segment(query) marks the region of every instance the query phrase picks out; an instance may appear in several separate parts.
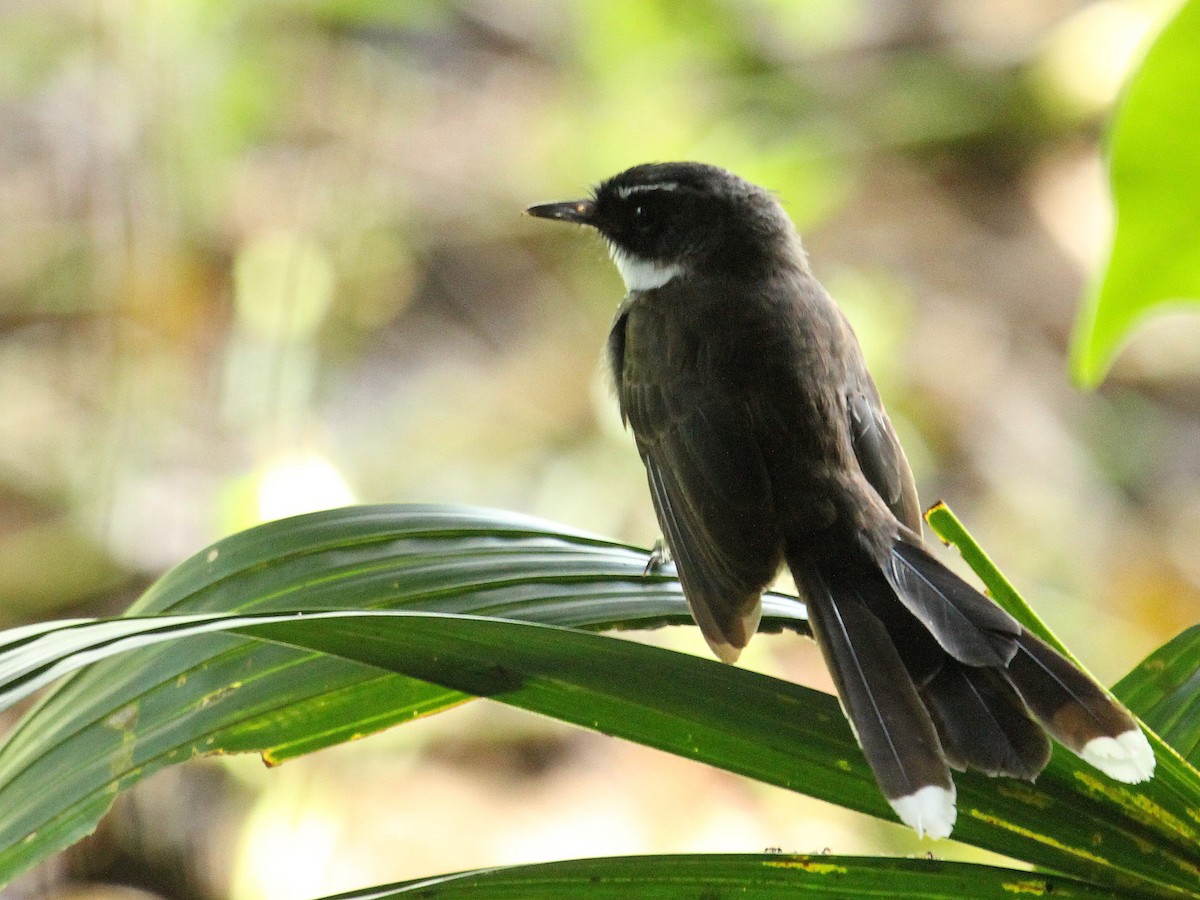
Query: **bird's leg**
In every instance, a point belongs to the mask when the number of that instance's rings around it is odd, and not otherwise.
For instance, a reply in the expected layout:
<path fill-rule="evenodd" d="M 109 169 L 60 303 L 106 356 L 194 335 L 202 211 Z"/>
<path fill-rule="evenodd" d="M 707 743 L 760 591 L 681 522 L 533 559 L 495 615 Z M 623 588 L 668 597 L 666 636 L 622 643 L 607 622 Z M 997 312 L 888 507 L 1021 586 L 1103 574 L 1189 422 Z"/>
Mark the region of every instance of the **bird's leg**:
<path fill-rule="evenodd" d="M 672 562 L 673 558 L 669 549 L 665 543 L 664 539 L 660 538 L 655 541 L 650 553 L 642 575 L 657 574 L 662 567 Z"/>

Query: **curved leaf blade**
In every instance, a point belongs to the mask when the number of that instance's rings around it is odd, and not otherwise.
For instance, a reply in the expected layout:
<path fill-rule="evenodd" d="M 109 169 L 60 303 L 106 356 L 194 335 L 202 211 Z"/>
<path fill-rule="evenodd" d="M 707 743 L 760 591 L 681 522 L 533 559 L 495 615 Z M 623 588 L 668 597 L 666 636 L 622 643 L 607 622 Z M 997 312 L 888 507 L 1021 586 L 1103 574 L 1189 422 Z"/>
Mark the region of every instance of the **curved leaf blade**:
<path fill-rule="evenodd" d="M 452 706 L 470 698 L 456 691 L 337 658 L 224 634 L 207 634 L 174 644 L 144 647 L 126 659 L 105 660 L 68 680 L 39 704 L 6 739 L 0 757 L 0 847 L 28 839 L 28 851 L 59 849 L 91 831 L 118 791 L 166 765 L 201 754 L 255 751 L 274 763 Z M 232 536 L 186 560 L 151 587 L 130 613 L 262 612 L 376 607 L 495 614 L 582 627 L 648 627 L 691 620 L 676 579 L 667 575 L 644 576 L 646 552 L 515 514 L 451 506 L 391 505 L 333 510 L 270 523 Z M 803 627 L 803 609 L 793 598 L 767 597 L 767 618 L 777 626 Z M 17 629 L 6 634 L 10 651 L 65 623 Z M 40 798 L 36 819 L 15 815 L 13 798 Z M 136 757 L 132 752 L 130 724 L 136 729 Z"/>
<path fill-rule="evenodd" d="M 1081 662 L 1064 646 L 999 570 L 950 509 L 944 503 L 937 503 L 926 512 L 925 517 L 939 537 L 947 544 L 956 547 L 970 567 L 984 584 L 990 596 L 1009 613 L 1086 671 Z M 1145 803 L 1142 809 L 1130 812 L 1141 818 L 1153 821 L 1163 833 L 1171 834 L 1184 846 L 1196 843 L 1195 822 L 1200 821 L 1194 800 L 1200 776 L 1179 753 L 1154 731 L 1154 722 L 1143 721 L 1150 743 L 1156 754 L 1157 768 L 1155 779 L 1146 793 L 1157 793 L 1165 788 L 1181 806 L 1186 815 L 1180 815 L 1157 803 Z M 1113 692 L 1135 715 L 1140 713 L 1151 700 L 1147 697 L 1130 698 L 1128 685 L 1122 693 L 1115 687 Z M 1098 785 L 1100 781 L 1084 770 L 1078 777 Z M 1153 654 L 1135 673 L 1145 668 L 1157 669 L 1157 663 L 1146 664 L 1158 654 Z"/>
<path fill-rule="evenodd" d="M 938 501 L 925 512 L 924 517 L 939 538 L 947 545 L 955 547 L 972 570 L 982 581 L 990 597 L 1023 625 L 1068 658 L 1079 662 L 1046 625 L 1002 573 L 961 522 L 945 503 Z"/>
<path fill-rule="evenodd" d="M 495 654 L 497 644 L 486 637 L 498 622 L 481 618 L 464 627 L 466 642 L 447 641 L 440 627 L 414 640 L 413 630 L 392 619 L 380 630 L 360 618 L 340 617 L 327 629 L 309 620 L 246 626 L 238 631 L 341 654 L 637 742 L 892 821 L 894 817 L 879 792 L 833 696 L 704 659 L 581 633 L 528 625 L 517 645 Z M 1036 786 L 993 780 L 974 772 L 957 775 L 960 815 L 956 838 L 1135 894 L 1192 893 L 1200 876 L 1200 830 L 1185 817 L 1197 807 L 1179 805 L 1183 796 L 1197 797 L 1197 784 L 1167 760 L 1152 786 L 1144 790 L 1113 784 L 1060 748 Z M 436 646 L 430 667 L 414 670 L 411 659 L 428 641 Z M 396 662 L 396 641 L 406 644 L 407 660 Z M 1031 815 L 1031 801 L 1040 811 Z"/>

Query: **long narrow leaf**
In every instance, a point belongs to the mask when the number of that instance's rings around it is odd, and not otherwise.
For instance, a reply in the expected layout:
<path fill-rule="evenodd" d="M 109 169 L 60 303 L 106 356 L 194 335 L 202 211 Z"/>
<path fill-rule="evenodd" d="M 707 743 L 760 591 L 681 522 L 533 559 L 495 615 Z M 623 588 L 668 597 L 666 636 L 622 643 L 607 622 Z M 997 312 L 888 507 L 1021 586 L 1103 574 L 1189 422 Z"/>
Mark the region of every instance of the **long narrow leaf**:
<path fill-rule="evenodd" d="M 945 503 L 937 502 L 925 512 L 925 518 L 938 536 L 947 544 L 955 547 L 967 563 L 984 584 L 989 594 L 998 604 L 1023 625 L 1068 658 L 1078 662 L 1066 647 L 1041 619 L 1007 579 Z"/>
<path fill-rule="evenodd" d="M 439 900 L 468 900 L 485 897 L 491 900 L 621 900 L 694 900 L 707 897 L 751 896 L 765 900 L 799 897 L 850 900 L 885 897 L 912 900 L 1010 900 L 1021 897 L 1051 897 L 1060 900 L 1121 900 L 1122 895 L 1066 879 L 988 866 L 923 859 L 790 855 L 712 855 L 673 855 L 587 859 L 471 871 L 338 895 L 325 900 L 388 900 L 411 897 L 435 897 Z"/>
<path fill-rule="evenodd" d="M 1187 714 L 1198 706 L 1195 674 L 1200 665 L 1197 640 L 1186 633 L 1150 656 L 1113 690 L 1135 715 L 1149 714 L 1142 722 L 1158 762 L 1155 784 L 1147 793 L 1155 793 L 1164 787 L 1186 806 L 1187 814 L 1184 818 L 1157 803 L 1147 803 L 1143 812 L 1185 844 L 1196 842 L 1196 824 L 1200 819 L 1188 797 L 1200 779 L 1194 767 L 1195 759 L 1190 760 L 1155 731 L 1160 724 L 1172 728 L 1169 740 L 1179 740 L 1187 752 L 1194 752 L 1200 728 Z M 939 502 L 928 510 L 925 517 L 938 535 L 948 544 L 955 546 L 995 600 L 1012 615 L 1069 658 L 1082 666 L 1003 575 L 946 504 Z M 1199 870 L 1195 880 L 1200 888 Z"/>
<path fill-rule="evenodd" d="M 1200 626 L 1193 626 L 1151 654 L 1113 687 L 1114 693 L 1134 711 L 1185 759 L 1194 766 L 1200 766 Z"/>

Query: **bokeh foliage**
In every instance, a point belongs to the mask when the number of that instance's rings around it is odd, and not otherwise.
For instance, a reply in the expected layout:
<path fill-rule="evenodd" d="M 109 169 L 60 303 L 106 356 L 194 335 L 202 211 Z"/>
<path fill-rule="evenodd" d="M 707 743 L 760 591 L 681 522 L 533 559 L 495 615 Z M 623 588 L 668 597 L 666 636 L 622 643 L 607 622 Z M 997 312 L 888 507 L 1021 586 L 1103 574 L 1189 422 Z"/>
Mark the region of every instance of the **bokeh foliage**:
<path fill-rule="evenodd" d="M 705 158 L 774 188 L 802 231 L 816 271 L 853 320 L 928 501 L 949 499 L 1083 660 L 1110 681 L 1194 619 L 1200 600 L 1200 465 L 1194 453 L 1195 388 L 1154 368 L 1185 346 L 1125 357 L 1099 395 L 1079 396 L 1063 379 L 1065 350 L 1090 252 L 1091 203 L 1102 202 L 1096 140 L 1130 48 L 1164 14 L 1161 0 L 960 1 L 956 0 L 266 0 L 262 3 L 21 1 L 0 4 L 0 596 L 0 624 L 120 611 L 169 566 L 218 538 L 279 515 L 359 501 L 452 501 L 521 510 L 643 545 L 656 536 L 641 470 L 597 365 L 621 282 L 595 242 L 520 219 L 526 204 L 577 195 L 621 166 L 654 158 Z M 710 790 L 702 766 L 673 783 L 644 759 L 614 772 L 592 763 L 612 746 L 526 724 L 528 740 L 457 714 L 295 762 L 251 784 L 261 813 L 308 771 L 357 774 L 398 752 L 415 767 L 394 776 L 406 796 L 438 784 L 442 756 L 472 751 L 525 761 L 551 754 L 572 775 L 654 779 L 621 793 L 644 812 L 558 853 L 689 851 L 723 822 L 719 847 L 918 851 L 903 829 L 821 811 L 782 791 Z M 390 879 L 507 859 L 495 834 L 545 843 L 529 801 L 515 811 L 473 782 L 473 813 L 438 796 L 417 826 L 384 803 L 356 808 L 341 794 L 320 813 L 346 835 L 410 826 Z M 822 677 L 802 641 L 758 639 L 747 664 L 802 680 Z M 212 866 L 223 873 L 258 859 L 266 881 L 307 877 L 299 862 L 271 866 L 256 821 L 239 826 L 237 860 Z M 141 821 L 188 823 L 213 847 L 215 830 L 177 798 Z M 522 770 L 485 755 L 488 764 L 453 771 L 456 786 L 487 770 L 499 792 Z M 682 823 L 655 790 L 713 803 Z M 164 769 L 172 777 L 226 772 L 224 764 Z M 564 793 L 550 821 L 590 808 Z M 478 828 L 470 847 L 454 846 L 464 820 Z M 537 792 L 558 783 L 545 775 L 519 785 Z M 687 645 L 688 628 L 655 637 Z"/>
<path fill-rule="evenodd" d="M 1200 301 L 1200 116 L 1196 115 L 1200 82 L 1200 4 L 1189 0 L 1155 39 L 1126 89 L 1112 124 L 1109 152 L 1109 169 L 1116 221 L 1108 263 L 1082 309 L 1073 348 L 1073 372 L 1082 383 L 1094 387 L 1103 377 L 1119 347 L 1138 322 L 1154 312 L 1189 307 Z"/>

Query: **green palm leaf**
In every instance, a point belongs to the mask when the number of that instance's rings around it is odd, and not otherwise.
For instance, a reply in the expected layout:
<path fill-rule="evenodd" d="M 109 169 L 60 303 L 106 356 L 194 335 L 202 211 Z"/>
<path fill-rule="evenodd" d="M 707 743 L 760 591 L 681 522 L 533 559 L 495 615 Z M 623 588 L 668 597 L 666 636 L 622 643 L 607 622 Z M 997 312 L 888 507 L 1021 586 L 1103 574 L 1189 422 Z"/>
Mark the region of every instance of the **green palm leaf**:
<path fill-rule="evenodd" d="M 171 572 L 134 607 L 139 618 L 22 629 L 0 637 L 0 688 L 13 698 L 74 666 L 89 663 L 34 709 L 0 749 L 0 880 L 89 831 L 117 791 L 162 766 L 205 752 L 255 750 L 277 760 L 453 705 L 475 694 L 623 737 L 891 820 L 833 697 L 706 659 L 580 631 L 577 627 L 630 627 L 686 620 L 677 585 L 666 576 L 643 577 L 643 552 L 521 518 L 450 507 L 367 507 L 292 519 L 233 536 Z M 1164 752 L 1155 780 L 1139 789 L 1114 784 L 1065 753 L 1057 753 L 1036 786 L 970 774 L 958 776 L 960 817 L 954 836 L 1134 896 L 1195 896 L 1200 855 L 1192 809 L 1200 808 L 1198 780 L 1184 761 Z M 769 598 L 773 627 L 802 627 L 795 601 Z"/>
<path fill-rule="evenodd" d="M 588 859 L 465 872 L 339 895 L 328 900 L 389 900 L 393 898 L 435 896 L 440 900 L 452 900 L 487 897 L 496 900 L 608 900 L 626 900 L 635 893 L 640 900 L 694 900 L 698 897 L 748 895 L 764 899 L 804 897 L 850 900 L 899 896 L 912 900 L 1011 900 L 1024 895 L 1074 900 L 1119 900 L 1121 895 L 1062 878 L 987 866 L 929 860 L 820 856 L 712 854 Z"/>

